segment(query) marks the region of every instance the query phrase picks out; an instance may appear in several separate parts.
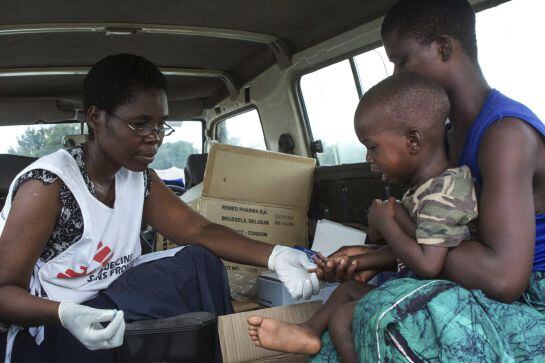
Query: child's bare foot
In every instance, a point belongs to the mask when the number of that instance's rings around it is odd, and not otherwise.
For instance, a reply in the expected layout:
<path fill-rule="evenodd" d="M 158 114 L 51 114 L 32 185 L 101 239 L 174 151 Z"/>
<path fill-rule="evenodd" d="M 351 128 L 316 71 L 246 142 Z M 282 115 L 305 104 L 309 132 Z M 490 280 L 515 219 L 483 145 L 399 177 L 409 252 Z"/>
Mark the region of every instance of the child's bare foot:
<path fill-rule="evenodd" d="M 296 353 L 313 355 L 319 352 L 321 348 L 321 341 L 311 329 L 304 325 L 286 323 L 273 319 L 256 316 L 251 316 L 247 319 L 248 323 L 249 334 L 255 345 L 271 350 L 289 353 Z"/>

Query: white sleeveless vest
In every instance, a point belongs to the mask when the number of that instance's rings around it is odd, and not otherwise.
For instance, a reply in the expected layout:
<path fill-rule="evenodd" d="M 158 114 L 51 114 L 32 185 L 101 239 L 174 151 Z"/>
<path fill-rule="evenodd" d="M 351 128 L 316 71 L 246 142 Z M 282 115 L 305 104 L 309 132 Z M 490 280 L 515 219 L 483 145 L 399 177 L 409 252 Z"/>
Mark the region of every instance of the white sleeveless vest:
<path fill-rule="evenodd" d="M 41 297 L 41 288 L 45 291 L 49 300 L 80 303 L 96 296 L 100 290 L 107 288 L 111 283 L 132 266 L 141 253 L 139 236 L 143 209 L 145 188 L 142 172 L 133 172 L 123 168 L 115 174 L 115 199 L 114 208 L 110 208 L 99 201 L 90 193 L 74 158 L 66 150 L 60 150 L 36 161 L 23 170 L 12 182 L 4 207 L 0 215 L 0 233 L 2 232 L 10 210 L 14 185 L 21 175 L 33 169 L 43 169 L 51 171 L 60 177 L 73 194 L 81 210 L 84 226 L 83 234 L 80 240 L 48 262 L 39 259 L 35 266 L 29 289 L 31 294 Z M 15 336 L 21 328 L 12 325 L 9 330 L 5 361 L 10 362 L 11 350 Z M 43 339 L 43 327 L 29 329 L 39 345 Z"/>

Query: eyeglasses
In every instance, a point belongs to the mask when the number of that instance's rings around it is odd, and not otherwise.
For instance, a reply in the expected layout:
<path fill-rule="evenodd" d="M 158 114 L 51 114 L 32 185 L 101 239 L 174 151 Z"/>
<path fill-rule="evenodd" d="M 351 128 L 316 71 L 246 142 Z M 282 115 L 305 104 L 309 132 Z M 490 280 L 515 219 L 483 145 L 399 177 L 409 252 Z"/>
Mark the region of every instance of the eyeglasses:
<path fill-rule="evenodd" d="M 139 124 L 147 122 L 143 120 L 136 122 L 123 118 L 111 112 L 111 116 L 112 116 L 125 122 L 128 127 L 135 132 L 135 134 L 141 137 L 146 137 L 154 133 L 156 133 L 158 137 L 162 137 L 169 136 L 176 131 L 172 127 L 165 123 L 164 123 L 158 127 L 140 126 Z"/>

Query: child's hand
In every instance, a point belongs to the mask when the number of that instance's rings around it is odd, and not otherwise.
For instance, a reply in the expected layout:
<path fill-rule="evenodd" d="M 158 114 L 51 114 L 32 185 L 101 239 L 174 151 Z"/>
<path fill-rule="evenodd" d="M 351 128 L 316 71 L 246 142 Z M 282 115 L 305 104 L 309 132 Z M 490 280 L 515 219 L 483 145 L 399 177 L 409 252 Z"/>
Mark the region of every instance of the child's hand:
<path fill-rule="evenodd" d="M 317 266 L 317 268 L 321 268 L 321 269 L 325 268 L 326 264 L 327 264 L 328 260 L 321 252 L 318 252 L 312 256 L 313 263 L 314 262 Z"/>
<path fill-rule="evenodd" d="M 313 271 L 308 271 L 311 272 L 316 272 L 319 279 L 323 276 L 323 271 L 328 268 L 327 266 L 334 269 L 335 263 L 333 260 L 330 260 L 326 257 L 320 252 L 319 252 L 312 256 L 313 263 L 314 262 L 317 266 L 317 268 Z"/>
<path fill-rule="evenodd" d="M 327 258 L 320 254 L 314 261 L 318 266 L 316 273 L 319 279 L 331 282 L 334 281 L 344 281 L 353 279 L 357 268 L 357 262 L 354 258 L 347 256 L 331 256 Z"/>
<path fill-rule="evenodd" d="M 371 279 L 378 273 L 378 271 L 365 269 L 365 266 L 360 266 L 357 261 L 357 257 L 360 255 L 351 255 L 338 256 L 331 255 L 333 256 L 329 256 L 329 260 L 333 260 L 338 267 L 336 273 L 337 271 L 337 281 L 347 280 L 352 279 L 363 283 L 367 283 Z M 339 271 L 345 266 L 349 266 L 346 269 L 346 276 L 342 277 Z M 364 252 L 365 253 L 369 252 L 369 250 Z"/>
<path fill-rule="evenodd" d="M 359 267 L 355 258 L 357 255 L 351 256 L 345 255 L 335 256 L 334 254 L 327 258 L 320 253 L 312 257 L 318 267 L 312 271 L 308 272 L 316 272 L 318 277 L 322 280 L 329 281 L 342 281 L 352 279 L 364 283 L 366 283 L 376 275 L 379 271 L 363 270 L 358 270 Z M 374 249 L 372 248 L 368 248 L 365 252 Z"/>
<path fill-rule="evenodd" d="M 313 261 L 318 265 L 318 269 L 316 272 L 317 276 L 322 280 L 330 282 L 339 281 L 343 281 L 354 278 L 355 269 L 359 267 L 356 263 L 355 265 L 349 263 L 349 257 L 355 256 L 367 253 L 381 247 L 382 246 L 370 245 L 356 245 L 354 246 L 343 246 L 332 254 L 327 258 L 318 256 L 322 261 Z M 341 257 L 345 257 L 344 261 L 341 265 Z M 329 260 L 333 260 L 328 263 Z"/>
<path fill-rule="evenodd" d="M 391 197 L 385 201 L 378 199 L 373 200 L 371 207 L 369 208 L 368 217 L 368 223 L 379 231 L 383 229 L 388 222 L 394 220 L 395 216 L 396 203 L 395 198 Z"/>
<path fill-rule="evenodd" d="M 317 254 L 312 255 L 312 262 L 316 263 L 316 268 L 306 270 L 310 273 L 314 272 L 318 273 L 317 272 L 325 267 L 328 259 L 319 252 L 315 253 Z"/>

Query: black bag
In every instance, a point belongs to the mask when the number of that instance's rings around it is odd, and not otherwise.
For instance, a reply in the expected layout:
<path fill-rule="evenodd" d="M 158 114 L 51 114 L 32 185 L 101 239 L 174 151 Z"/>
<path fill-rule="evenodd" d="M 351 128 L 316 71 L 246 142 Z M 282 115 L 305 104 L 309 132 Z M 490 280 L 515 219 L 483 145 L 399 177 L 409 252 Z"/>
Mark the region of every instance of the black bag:
<path fill-rule="evenodd" d="M 123 345 L 118 348 L 119 363 L 135 363 L 166 362 L 170 363 L 181 362 L 213 362 L 215 354 L 214 350 L 216 335 L 216 315 L 206 312 L 193 312 L 163 319 L 138 321 L 126 324 L 126 328 Z"/>

